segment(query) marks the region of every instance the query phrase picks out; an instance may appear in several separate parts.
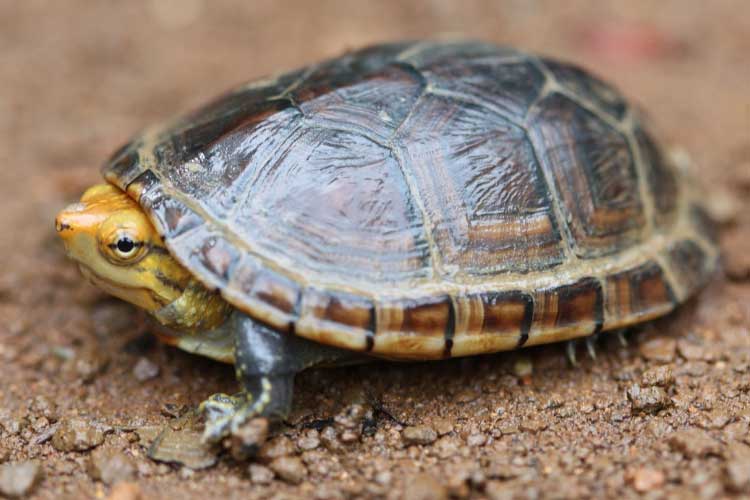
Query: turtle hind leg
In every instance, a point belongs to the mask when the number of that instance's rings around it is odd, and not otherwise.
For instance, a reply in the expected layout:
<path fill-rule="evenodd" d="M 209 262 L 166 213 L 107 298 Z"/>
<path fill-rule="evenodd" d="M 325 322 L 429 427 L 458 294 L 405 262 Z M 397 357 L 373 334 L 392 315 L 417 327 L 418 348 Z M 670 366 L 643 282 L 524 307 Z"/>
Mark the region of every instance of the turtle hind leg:
<path fill-rule="evenodd" d="M 350 352 L 317 344 L 288 333 L 279 332 L 236 311 L 231 318 L 235 341 L 235 365 L 237 377 L 242 391 L 237 395 L 215 394 L 200 405 L 206 417 L 204 440 L 214 443 L 236 431 L 247 421 L 255 417 L 266 417 L 273 421 L 281 421 L 287 417 L 291 409 L 294 379 L 296 374 L 306 368 L 321 364 L 335 363 L 352 357 Z"/>

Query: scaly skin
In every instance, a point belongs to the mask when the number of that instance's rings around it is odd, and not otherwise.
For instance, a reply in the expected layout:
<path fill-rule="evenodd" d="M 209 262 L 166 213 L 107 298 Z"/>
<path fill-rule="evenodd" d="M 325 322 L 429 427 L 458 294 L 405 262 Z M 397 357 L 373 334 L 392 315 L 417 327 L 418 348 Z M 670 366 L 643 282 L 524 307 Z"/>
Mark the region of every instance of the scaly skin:
<path fill-rule="evenodd" d="M 222 324 L 232 309 L 218 294 L 208 291 L 183 267 L 172 257 L 158 234 L 139 205 L 126 194 L 114 186 L 106 184 L 93 186 L 86 191 L 79 202 L 63 209 L 56 218 L 56 228 L 65 245 L 68 256 L 77 262 L 83 274 L 95 285 L 115 296 L 139 306 L 153 315 L 159 322 L 178 334 L 186 334 L 210 330 Z"/>

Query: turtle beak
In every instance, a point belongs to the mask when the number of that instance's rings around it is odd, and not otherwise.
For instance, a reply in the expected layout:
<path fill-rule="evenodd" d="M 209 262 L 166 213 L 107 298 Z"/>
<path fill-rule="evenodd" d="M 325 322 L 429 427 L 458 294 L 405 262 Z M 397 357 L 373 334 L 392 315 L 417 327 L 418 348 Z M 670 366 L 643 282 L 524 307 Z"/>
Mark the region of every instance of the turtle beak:
<path fill-rule="evenodd" d="M 68 206 L 58 213 L 55 219 L 55 227 L 58 234 L 63 241 L 67 250 L 69 250 L 69 245 L 71 241 L 76 234 L 76 229 L 81 227 L 81 218 L 85 209 L 85 205 L 82 203 L 75 203 Z"/>
<path fill-rule="evenodd" d="M 66 234 L 74 231 L 76 216 L 81 214 L 85 209 L 85 205 L 82 203 L 75 203 L 68 206 L 58 213 L 55 220 L 55 228 L 62 238 L 65 239 Z"/>
<path fill-rule="evenodd" d="M 58 235 L 62 240 L 65 246 L 68 256 L 75 258 L 74 253 L 78 253 L 74 250 L 81 250 L 80 245 L 91 245 L 95 238 L 96 229 L 101 222 L 101 216 L 90 211 L 87 204 L 82 202 L 70 204 L 58 213 L 55 219 L 55 227 Z"/>

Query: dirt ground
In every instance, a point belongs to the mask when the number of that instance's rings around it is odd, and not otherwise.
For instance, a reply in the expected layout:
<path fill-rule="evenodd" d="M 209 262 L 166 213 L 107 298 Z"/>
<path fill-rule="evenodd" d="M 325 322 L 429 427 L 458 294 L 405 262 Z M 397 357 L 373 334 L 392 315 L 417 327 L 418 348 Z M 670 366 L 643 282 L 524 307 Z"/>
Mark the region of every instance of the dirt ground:
<path fill-rule="evenodd" d="M 746 1 L 467 1 L 314 2 L 173 0 L 120 2 L 0 0 L 0 256 L 0 492 L 42 498 L 427 498 L 710 497 L 750 494 L 750 185 L 750 23 Z M 707 289 L 675 314 L 631 334 L 627 348 L 612 338 L 601 343 L 596 361 L 579 349 L 580 367 L 570 367 L 559 344 L 506 354 L 427 364 L 377 364 L 308 372 L 298 378 L 294 413 L 287 427 L 261 450 L 261 457 L 252 465 L 190 445 L 191 428 L 181 415 L 211 393 L 235 390 L 233 369 L 156 343 L 136 310 L 93 289 L 65 257 L 53 229 L 54 213 L 99 179 L 98 167 L 108 154 L 139 128 L 193 106 L 238 82 L 287 69 L 378 40 L 459 35 L 506 43 L 573 60 L 606 77 L 643 108 L 664 140 L 685 147 L 720 226 L 724 266 Z M 169 462 L 148 459 L 149 449 Z"/>

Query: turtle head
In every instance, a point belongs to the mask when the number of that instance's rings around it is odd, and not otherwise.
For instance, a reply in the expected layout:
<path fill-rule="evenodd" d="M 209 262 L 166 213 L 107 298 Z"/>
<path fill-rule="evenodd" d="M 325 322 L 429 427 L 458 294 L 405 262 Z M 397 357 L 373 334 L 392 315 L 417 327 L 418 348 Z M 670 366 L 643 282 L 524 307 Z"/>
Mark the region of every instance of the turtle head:
<path fill-rule="evenodd" d="M 56 230 L 64 243 L 68 256 L 77 262 L 84 276 L 96 286 L 117 297 L 141 307 L 156 316 L 159 321 L 178 330 L 191 330 L 213 326 L 223 320 L 227 306 L 217 295 L 207 290 L 181 265 L 172 257 L 161 238 L 142 209 L 129 195 L 111 184 L 91 186 L 82 196 L 79 202 L 66 207 L 56 216 Z"/>

